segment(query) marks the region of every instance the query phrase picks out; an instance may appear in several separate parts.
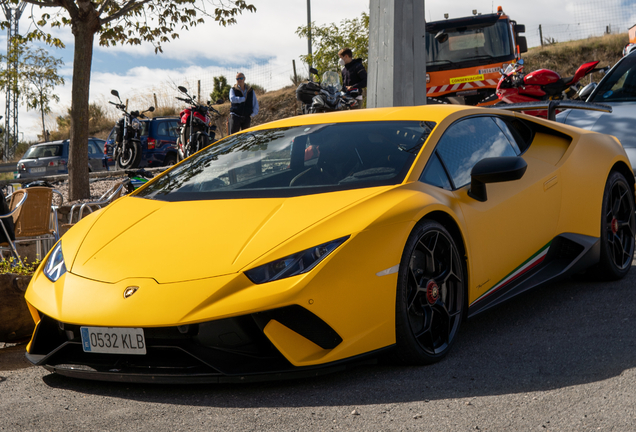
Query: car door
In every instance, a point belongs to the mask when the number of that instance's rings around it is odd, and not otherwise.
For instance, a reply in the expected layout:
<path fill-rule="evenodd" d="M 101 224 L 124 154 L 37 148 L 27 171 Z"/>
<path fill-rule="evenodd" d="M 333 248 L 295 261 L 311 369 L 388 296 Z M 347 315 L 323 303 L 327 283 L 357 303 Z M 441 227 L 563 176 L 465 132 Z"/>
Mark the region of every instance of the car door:
<path fill-rule="evenodd" d="M 497 289 L 521 267 L 529 265 L 541 259 L 547 251 L 546 247 L 556 234 L 561 198 L 561 189 L 555 160 L 536 158 L 532 151 L 526 150 L 504 119 L 494 116 L 478 116 L 458 121 L 449 127 L 440 140 L 436 148 L 436 156 L 440 159 L 449 175 L 467 227 L 469 267 L 472 278 L 469 291 L 469 305 L 493 289 Z M 481 202 L 469 196 L 471 170 L 476 163 L 487 157 L 507 157 L 520 155 L 527 162 L 527 169 L 522 178 L 514 181 L 487 184 L 487 201 Z M 534 139 L 542 139 L 539 133 Z"/>
<path fill-rule="evenodd" d="M 104 169 L 102 165 L 103 150 L 100 149 L 99 141 L 93 140 L 88 140 L 88 152 L 89 164 L 90 170 L 94 172 L 96 171 L 100 171 Z M 101 149 L 103 149 L 103 141 L 101 141 L 102 144 Z"/>

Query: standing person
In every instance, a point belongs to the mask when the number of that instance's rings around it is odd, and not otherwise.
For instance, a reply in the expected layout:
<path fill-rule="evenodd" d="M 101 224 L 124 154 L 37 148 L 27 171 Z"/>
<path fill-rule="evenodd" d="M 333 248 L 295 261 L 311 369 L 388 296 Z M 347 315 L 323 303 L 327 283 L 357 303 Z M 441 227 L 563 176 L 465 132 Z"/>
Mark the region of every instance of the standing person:
<path fill-rule="evenodd" d="M 353 88 L 359 89 L 360 91 L 367 86 L 367 73 L 360 58 L 352 59 L 352 52 L 350 48 L 343 48 L 338 53 L 340 59 L 338 64 L 344 68 L 341 71 L 343 79 L 343 90 L 349 90 Z"/>
<path fill-rule="evenodd" d="M 237 83 L 230 89 L 229 98 L 231 103 L 229 123 L 229 133 L 232 134 L 244 129 L 250 128 L 251 118 L 257 115 L 259 111 L 259 105 L 254 91 L 250 86 L 245 83 L 245 75 L 239 72 L 236 77 Z"/>

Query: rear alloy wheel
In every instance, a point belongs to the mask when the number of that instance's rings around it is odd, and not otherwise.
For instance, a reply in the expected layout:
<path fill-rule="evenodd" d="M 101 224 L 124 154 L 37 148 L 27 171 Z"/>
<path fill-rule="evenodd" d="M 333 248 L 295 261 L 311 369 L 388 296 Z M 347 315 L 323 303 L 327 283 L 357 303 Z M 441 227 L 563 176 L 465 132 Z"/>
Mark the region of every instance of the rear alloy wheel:
<path fill-rule="evenodd" d="M 621 173 L 614 171 L 611 172 L 606 184 L 603 198 L 601 228 L 601 244 L 600 261 L 596 269 L 598 276 L 605 280 L 616 280 L 625 276 L 631 267 L 634 254 L 636 228 L 634 196 L 634 190 Z"/>
<path fill-rule="evenodd" d="M 399 270 L 396 307 L 396 356 L 401 362 L 409 364 L 429 364 L 439 361 L 447 354 L 454 343 L 462 320 L 465 304 L 466 281 L 464 267 L 454 240 L 448 231 L 440 224 L 434 221 L 424 220 L 415 227 L 406 244 Z"/>

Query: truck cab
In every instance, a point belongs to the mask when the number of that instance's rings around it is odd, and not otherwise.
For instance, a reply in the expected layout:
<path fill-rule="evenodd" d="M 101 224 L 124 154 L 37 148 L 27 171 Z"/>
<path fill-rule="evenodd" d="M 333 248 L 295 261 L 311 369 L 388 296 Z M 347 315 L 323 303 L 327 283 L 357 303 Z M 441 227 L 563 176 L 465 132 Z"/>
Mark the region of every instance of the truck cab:
<path fill-rule="evenodd" d="M 427 60 L 426 65 L 427 103 L 448 103 L 472 105 L 489 105 L 497 102 L 496 89 L 500 76 L 500 69 L 519 59 L 521 54 L 527 51 L 526 37 L 518 35 L 525 32 L 525 26 L 517 23 L 509 18 L 499 5 L 497 13 L 489 14 L 472 16 L 426 23 L 426 36 Z"/>

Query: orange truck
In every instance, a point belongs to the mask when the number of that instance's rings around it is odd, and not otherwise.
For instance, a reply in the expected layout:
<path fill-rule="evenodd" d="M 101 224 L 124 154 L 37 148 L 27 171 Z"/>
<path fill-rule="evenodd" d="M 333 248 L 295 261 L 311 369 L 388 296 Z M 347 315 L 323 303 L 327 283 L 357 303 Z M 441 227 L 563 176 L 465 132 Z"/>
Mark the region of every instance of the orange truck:
<path fill-rule="evenodd" d="M 518 35 L 525 32 L 525 26 L 517 23 L 508 17 L 499 5 L 497 13 L 477 15 L 475 10 L 472 16 L 426 23 L 426 42 L 427 52 L 426 73 L 427 99 L 428 103 L 447 103 L 471 105 L 491 105 L 498 101 L 495 91 L 501 75 L 500 69 L 519 59 L 521 54 L 527 51 L 527 42 L 525 36 Z"/>

